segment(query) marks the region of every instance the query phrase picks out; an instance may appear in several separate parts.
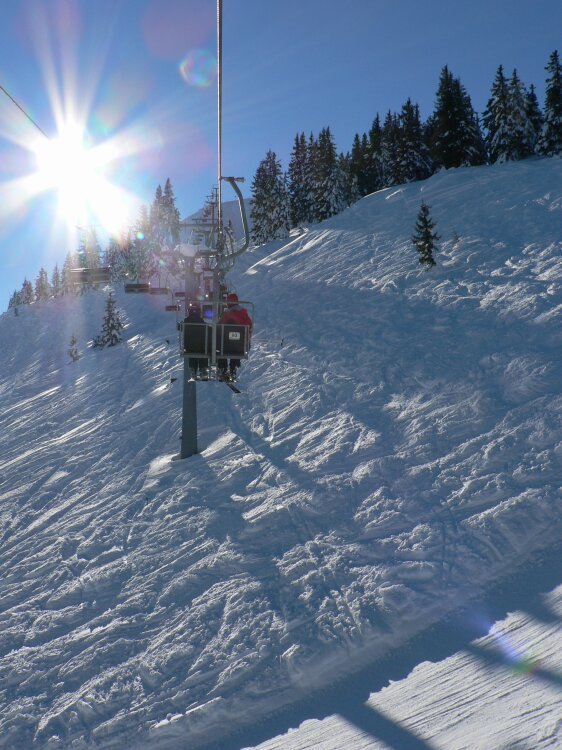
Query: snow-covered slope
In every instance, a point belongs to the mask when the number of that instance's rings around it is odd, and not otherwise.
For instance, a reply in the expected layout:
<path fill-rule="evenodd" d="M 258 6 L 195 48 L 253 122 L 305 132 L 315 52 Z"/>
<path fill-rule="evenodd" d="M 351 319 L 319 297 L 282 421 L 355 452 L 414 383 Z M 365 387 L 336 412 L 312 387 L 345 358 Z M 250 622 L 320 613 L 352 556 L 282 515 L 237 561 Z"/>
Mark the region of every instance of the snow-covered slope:
<path fill-rule="evenodd" d="M 562 159 L 442 172 L 427 181 L 370 195 L 342 214 L 293 238 L 248 252 L 240 259 L 234 280 L 239 296 L 256 302 L 256 331 L 251 359 L 242 372 L 240 397 L 218 383 L 198 385 L 200 455 L 178 461 L 182 382 L 169 380 L 178 367 L 174 316 L 164 311 L 164 298 L 116 295 L 128 322 L 123 345 L 100 351 L 84 346 L 100 329 L 105 297 L 99 292 L 34 306 L 1 317 L 0 413 L 0 748 L 196 748 L 388 652 L 562 539 L 562 332 Z M 421 198 L 428 202 L 442 238 L 437 269 L 421 271 L 410 238 Z M 84 356 L 71 365 L 66 354 L 73 331 Z"/>

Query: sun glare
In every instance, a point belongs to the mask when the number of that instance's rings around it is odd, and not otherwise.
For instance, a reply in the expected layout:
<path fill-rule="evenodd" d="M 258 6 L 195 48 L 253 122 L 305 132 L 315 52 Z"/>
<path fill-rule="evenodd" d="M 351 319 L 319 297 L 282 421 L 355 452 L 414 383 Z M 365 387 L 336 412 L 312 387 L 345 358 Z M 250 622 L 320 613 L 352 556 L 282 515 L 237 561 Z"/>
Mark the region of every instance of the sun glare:
<path fill-rule="evenodd" d="M 110 150 L 102 145 L 90 147 L 86 142 L 83 130 L 75 125 L 65 125 L 55 138 L 41 141 L 36 148 L 37 171 L 36 178 L 38 191 L 55 191 L 58 197 L 58 218 L 69 226 L 93 223 L 99 223 L 109 230 L 122 225 L 126 209 L 118 188 L 112 184 L 105 174 L 113 155 Z"/>

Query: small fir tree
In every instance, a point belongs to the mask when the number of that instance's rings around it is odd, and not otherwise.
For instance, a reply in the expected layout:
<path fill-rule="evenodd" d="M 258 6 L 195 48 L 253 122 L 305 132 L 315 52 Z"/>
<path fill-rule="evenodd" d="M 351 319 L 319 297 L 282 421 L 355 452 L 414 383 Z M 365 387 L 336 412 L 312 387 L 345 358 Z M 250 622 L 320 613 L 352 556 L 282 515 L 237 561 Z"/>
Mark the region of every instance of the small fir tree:
<path fill-rule="evenodd" d="M 71 362 L 75 362 L 80 359 L 81 355 L 78 350 L 77 344 L 77 340 L 74 332 L 71 337 L 70 343 L 70 347 L 68 353 L 71 359 Z"/>
<path fill-rule="evenodd" d="M 433 253 L 436 248 L 435 244 L 440 238 L 438 234 L 434 231 L 435 227 L 435 223 L 431 218 L 429 214 L 429 206 L 422 202 L 418 215 L 415 227 L 415 232 L 411 239 L 416 248 L 419 255 L 419 262 L 429 270 L 431 267 L 436 265 Z"/>
<path fill-rule="evenodd" d="M 106 305 L 105 316 L 103 321 L 101 334 L 94 338 L 94 347 L 98 348 L 102 348 L 106 346 L 113 346 L 122 341 L 120 332 L 124 327 L 120 314 L 115 305 L 115 301 L 111 292 L 110 292 L 106 300 Z"/>

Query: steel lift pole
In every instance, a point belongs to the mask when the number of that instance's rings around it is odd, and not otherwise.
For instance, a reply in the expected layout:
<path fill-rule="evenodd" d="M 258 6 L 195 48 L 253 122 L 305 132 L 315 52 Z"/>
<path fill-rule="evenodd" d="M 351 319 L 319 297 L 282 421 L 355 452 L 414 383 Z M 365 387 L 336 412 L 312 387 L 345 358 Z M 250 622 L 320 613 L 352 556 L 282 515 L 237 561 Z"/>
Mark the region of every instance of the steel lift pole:
<path fill-rule="evenodd" d="M 180 458 L 187 458 L 198 453 L 197 438 L 197 412 L 196 381 L 193 379 L 189 365 L 189 357 L 184 355 L 183 392 L 182 427 Z M 222 0 L 217 0 L 217 117 L 218 187 L 217 248 L 219 259 L 223 251 L 222 194 L 221 184 L 222 164 Z M 217 262 L 214 277 L 215 288 L 218 288 L 218 270 L 221 262 Z M 213 325 L 213 340 L 212 345 L 216 352 L 216 327 Z M 218 305 L 217 310 L 213 309 L 213 313 L 216 317 L 218 311 Z M 187 279 L 186 281 L 186 295 L 187 293 Z"/>

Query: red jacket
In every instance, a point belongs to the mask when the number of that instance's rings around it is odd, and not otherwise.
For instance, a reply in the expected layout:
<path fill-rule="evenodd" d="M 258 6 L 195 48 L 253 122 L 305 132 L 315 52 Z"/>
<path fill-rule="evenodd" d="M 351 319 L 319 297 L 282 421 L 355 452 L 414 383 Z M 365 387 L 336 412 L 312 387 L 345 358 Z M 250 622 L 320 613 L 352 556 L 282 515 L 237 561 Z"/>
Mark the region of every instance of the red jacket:
<path fill-rule="evenodd" d="M 252 332 L 253 323 L 246 309 L 237 304 L 235 304 L 226 309 L 223 313 L 219 322 L 225 324 L 245 325 L 249 326 L 249 332 Z"/>

